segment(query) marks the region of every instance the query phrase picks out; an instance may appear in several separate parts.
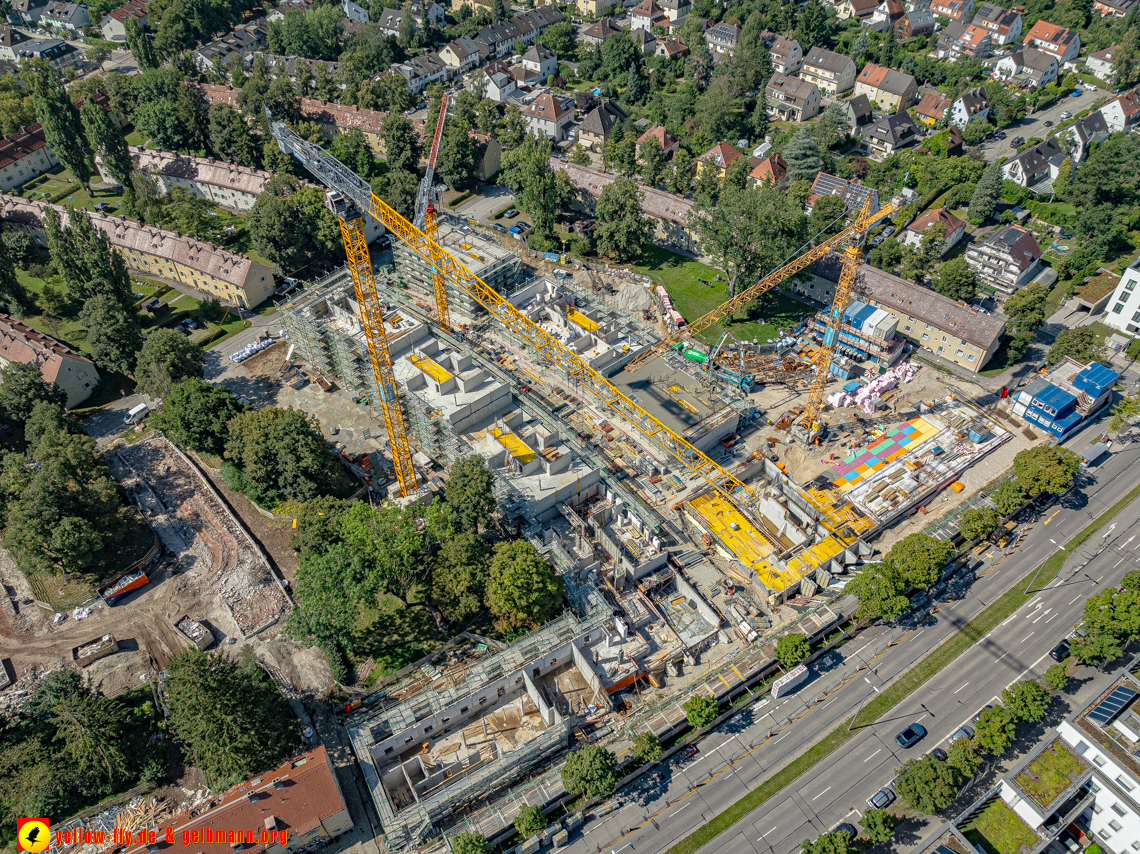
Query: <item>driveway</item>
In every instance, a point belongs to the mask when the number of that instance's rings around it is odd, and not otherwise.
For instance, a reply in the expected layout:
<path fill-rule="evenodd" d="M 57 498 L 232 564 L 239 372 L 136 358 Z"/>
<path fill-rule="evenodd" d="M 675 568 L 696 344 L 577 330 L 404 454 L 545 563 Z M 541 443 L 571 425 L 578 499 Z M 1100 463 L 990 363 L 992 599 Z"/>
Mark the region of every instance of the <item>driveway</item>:
<path fill-rule="evenodd" d="M 1053 106 L 1026 117 L 1003 130 L 1008 135 L 1005 140 L 994 140 L 984 143 L 982 147 L 986 160 L 991 162 L 1004 157 L 1008 158 L 1016 153 L 1010 146 L 1010 141 L 1017 136 L 1022 136 L 1027 140 L 1034 137 L 1044 139 L 1061 121 L 1061 113 L 1067 111 L 1075 115 L 1109 100 L 1113 93 L 1102 90 L 1094 92 L 1083 90 L 1080 97 L 1067 96 L 1058 100 Z M 1044 121 L 1053 121 L 1054 127 L 1047 129 L 1044 125 Z"/>
<path fill-rule="evenodd" d="M 96 441 L 97 447 L 102 448 L 106 447 L 128 429 L 124 419 L 131 409 L 140 403 L 146 403 L 152 411 L 157 407 L 158 401 L 145 395 L 136 393 L 124 396 L 83 420 L 83 427 L 86 433 Z"/>
<path fill-rule="evenodd" d="M 514 198 L 508 188 L 495 185 L 486 185 L 480 194 L 473 197 L 453 211 L 462 218 L 473 218 L 486 225 L 491 225 L 493 215 L 507 206 L 513 204 Z"/>

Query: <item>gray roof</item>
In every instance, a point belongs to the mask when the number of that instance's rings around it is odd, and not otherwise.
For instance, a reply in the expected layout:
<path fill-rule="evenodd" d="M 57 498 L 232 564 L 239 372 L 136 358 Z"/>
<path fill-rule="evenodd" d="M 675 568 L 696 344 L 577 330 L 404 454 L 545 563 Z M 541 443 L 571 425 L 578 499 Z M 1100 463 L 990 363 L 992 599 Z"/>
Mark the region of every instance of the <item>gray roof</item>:
<path fill-rule="evenodd" d="M 979 86 L 966 92 L 958 99 L 966 112 L 967 116 L 971 117 L 983 110 L 989 108 L 988 100 L 984 88 Z"/>
<path fill-rule="evenodd" d="M 882 141 L 889 143 L 892 148 L 913 140 L 917 130 L 915 123 L 906 111 L 902 111 L 893 115 L 883 117 L 877 120 L 869 131 L 869 136 Z M 912 139 L 908 140 L 909 135 Z"/>
<path fill-rule="evenodd" d="M 583 132 L 603 136 L 607 135 L 614 125 L 624 121 L 628 118 L 627 114 L 615 103 L 611 101 L 605 101 L 588 114 L 582 122 L 579 129 Z"/>
<path fill-rule="evenodd" d="M 848 113 L 854 120 L 856 124 L 859 124 L 861 119 L 869 118 L 873 116 L 873 112 L 871 107 L 869 98 L 865 94 L 861 94 L 843 103 Z"/>
<path fill-rule="evenodd" d="M 1071 131 L 1084 141 L 1091 139 L 1094 135 L 1101 134 L 1108 135 L 1110 131 L 1103 116 L 1100 111 L 1096 111 L 1076 121 L 1071 127 Z"/>
<path fill-rule="evenodd" d="M 1064 156 L 1062 151 L 1054 139 L 1050 138 L 1044 142 L 1033 146 L 1007 161 L 1005 165 L 1019 162 L 1026 173 L 1032 175 L 1041 172 L 1049 162 L 1059 155 Z"/>
<path fill-rule="evenodd" d="M 554 58 L 555 54 L 547 47 L 541 43 L 535 43 L 523 54 L 522 58 L 524 61 L 539 62 Z"/>
<path fill-rule="evenodd" d="M 803 62 L 803 67 L 821 68 L 837 75 L 841 74 L 849 68 L 854 71 L 854 62 L 848 57 L 816 46 L 811 48 Z"/>

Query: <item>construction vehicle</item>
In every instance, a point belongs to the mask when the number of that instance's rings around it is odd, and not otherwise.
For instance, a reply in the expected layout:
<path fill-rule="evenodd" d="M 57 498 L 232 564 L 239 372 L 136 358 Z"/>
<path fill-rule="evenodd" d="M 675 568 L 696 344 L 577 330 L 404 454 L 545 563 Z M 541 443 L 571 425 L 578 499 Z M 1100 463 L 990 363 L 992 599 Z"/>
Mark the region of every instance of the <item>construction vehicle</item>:
<path fill-rule="evenodd" d="M 527 345 L 554 365 L 570 382 L 587 390 L 601 403 L 623 419 L 663 453 L 676 460 L 685 470 L 701 478 L 746 512 L 757 504 L 762 496 L 629 398 L 584 360 L 519 311 L 510 302 L 463 266 L 456 258 L 373 193 L 369 184 L 321 147 L 302 138 L 282 122 L 270 119 L 270 131 L 282 151 L 295 157 L 340 200 L 345 209 L 340 218 L 351 273 L 356 286 L 361 315 L 385 412 L 394 460 L 407 454 L 407 473 L 401 481 L 414 487 L 415 481 L 403 418 L 396 392 L 376 288 L 359 219 L 351 219 L 347 214 L 361 211 L 371 215 L 444 278 L 446 285 L 463 291 Z M 780 544 L 772 538 L 774 548 Z"/>

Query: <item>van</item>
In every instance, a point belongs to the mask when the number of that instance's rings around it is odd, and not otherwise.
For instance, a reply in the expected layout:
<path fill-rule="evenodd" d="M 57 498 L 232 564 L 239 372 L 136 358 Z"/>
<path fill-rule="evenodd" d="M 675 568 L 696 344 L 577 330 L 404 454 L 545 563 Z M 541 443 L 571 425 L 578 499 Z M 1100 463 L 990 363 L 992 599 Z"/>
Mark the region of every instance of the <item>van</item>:
<path fill-rule="evenodd" d="M 134 424 L 142 420 L 148 414 L 149 409 L 146 403 L 141 403 L 130 409 L 124 419 L 124 424 L 129 425 Z"/>

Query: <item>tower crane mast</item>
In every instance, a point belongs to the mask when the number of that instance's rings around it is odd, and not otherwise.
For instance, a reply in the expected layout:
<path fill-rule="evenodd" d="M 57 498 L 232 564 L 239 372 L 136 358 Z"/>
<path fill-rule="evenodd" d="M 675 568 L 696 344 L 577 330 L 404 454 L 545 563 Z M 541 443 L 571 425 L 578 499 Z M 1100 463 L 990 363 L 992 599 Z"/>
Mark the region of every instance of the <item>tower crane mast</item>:
<path fill-rule="evenodd" d="M 418 187 L 414 221 L 414 225 L 423 230 L 433 242 L 438 242 L 437 214 L 436 207 L 437 195 L 434 180 L 435 167 L 447 111 L 448 97 L 445 92 L 441 97 L 441 102 L 429 155 L 426 172 Z M 432 266 L 433 289 L 436 301 L 437 321 L 440 327 L 446 331 L 450 329 L 448 302 L 445 280 L 440 270 Z"/>

